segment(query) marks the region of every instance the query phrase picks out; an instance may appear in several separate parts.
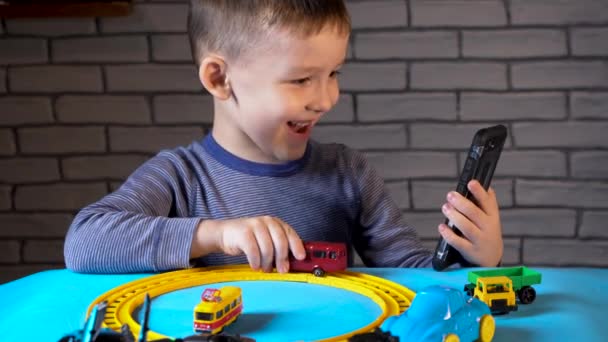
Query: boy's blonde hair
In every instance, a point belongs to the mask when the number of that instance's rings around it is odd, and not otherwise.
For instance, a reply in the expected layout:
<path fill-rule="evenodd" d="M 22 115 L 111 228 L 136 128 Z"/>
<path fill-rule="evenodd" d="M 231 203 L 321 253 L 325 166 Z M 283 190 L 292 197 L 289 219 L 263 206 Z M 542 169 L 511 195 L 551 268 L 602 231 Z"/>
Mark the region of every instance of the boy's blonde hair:
<path fill-rule="evenodd" d="M 234 61 L 256 46 L 261 46 L 268 38 L 273 29 L 285 29 L 290 33 L 302 38 L 319 33 L 326 25 L 333 25 L 340 33 L 349 34 L 351 29 L 350 18 L 343 0 L 191 0 L 188 18 L 188 31 L 194 60 L 197 65 L 201 62 L 203 57 L 209 53 L 218 53 L 230 60 Z"/>

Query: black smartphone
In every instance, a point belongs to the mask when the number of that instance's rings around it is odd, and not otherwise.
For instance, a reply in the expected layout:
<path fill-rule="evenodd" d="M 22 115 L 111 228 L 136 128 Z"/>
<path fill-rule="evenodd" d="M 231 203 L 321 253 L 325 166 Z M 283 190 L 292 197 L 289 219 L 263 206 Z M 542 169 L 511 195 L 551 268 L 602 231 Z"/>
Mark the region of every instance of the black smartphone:
<path fill-rule="evenodd" d="M 479 129 L 474 136 L 464 165 L 457 184 L 456 191 L 475 203 L 473 196 L 467 188 L 468 182 L 474 179 L 479 181 L 486 191 L 489 187 L 503 147 L 507 136 L 507 130 L 505 126 L 500 125 Z M 434 269 L 439 271 L 444 269 L 457 262 L 461 263 L 464 266 L 474 266 L 466 261 L 458 251 L 447 243 L 443 238 L 440 238 L 433 256 L 432 263 Z M 447 218 L 445 223 L 458 235 L 462 236 L 460 230 L 450 221 Z"/>

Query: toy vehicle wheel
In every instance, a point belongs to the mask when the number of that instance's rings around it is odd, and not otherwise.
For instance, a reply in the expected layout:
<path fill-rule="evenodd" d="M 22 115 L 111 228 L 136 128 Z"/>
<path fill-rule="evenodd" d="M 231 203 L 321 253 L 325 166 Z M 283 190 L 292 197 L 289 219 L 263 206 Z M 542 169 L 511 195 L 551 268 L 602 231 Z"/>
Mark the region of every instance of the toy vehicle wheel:
<path fill-rule="evenodd" d="M 534 288 L 530 286 L 525 286 L 520 289 L 520 290 L 518 294 L 519 299 L 522 304 L 529 304 L 533 302 L 535 300 L 536 296 L 536 292 Z"/>
<path fill-rule="evenodd" d="M 445 335 L 443 339 L 443 342 L 460 342 L 460 341 L 459 337 L 455 334 L 454 333 L 450 333 L 446 335 Z"/>
<path fill-rule="evenodd" d="M 317 267 L 313 269 L 313 274 L 318 277 L 321 277 L 325 275 L 325 271 L 321 268 L 319 267 Z"/>
<path fill-rule="evenodd" d="M 479 325 L 479 337 L 478 342 L 491 342 L 495 333 L 495 321 L 492 315 L 488 315 L 486 314 L 481 317 Z"/>

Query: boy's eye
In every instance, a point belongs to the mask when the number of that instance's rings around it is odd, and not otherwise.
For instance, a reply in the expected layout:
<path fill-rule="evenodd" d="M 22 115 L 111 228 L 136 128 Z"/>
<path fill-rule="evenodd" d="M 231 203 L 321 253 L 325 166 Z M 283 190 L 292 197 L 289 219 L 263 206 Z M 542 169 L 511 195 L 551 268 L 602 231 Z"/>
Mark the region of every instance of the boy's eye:
<path fill-rule="evenodd" d="M 331 78 L 334 78 L 340 75 L 341 73 L 340 71 L 336 70 L 337 71 L 333 71 L 330 75 Z"/>
<path fill-rule="evenodd" d="M 307 78 L 303 78 L 290 81 L 294 84 L 301 85 L 302 85 L 306 84 L 311 81 L 311 78 L 309 77 L 305 77 Z"/>

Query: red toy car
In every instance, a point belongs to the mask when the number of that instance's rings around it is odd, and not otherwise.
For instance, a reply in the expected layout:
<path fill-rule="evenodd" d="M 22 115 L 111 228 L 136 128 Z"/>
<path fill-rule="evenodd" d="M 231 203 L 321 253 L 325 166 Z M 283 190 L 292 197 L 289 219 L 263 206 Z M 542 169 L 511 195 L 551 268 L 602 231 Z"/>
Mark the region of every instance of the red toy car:
<path fill-rule="evenodd" d="M 344 271 L 347 267 L 347 248 L 345 243 L 326 242 L 315 241 L 303 242 L 306 252 L 306 257 L 302 260 L 298 260 L 290 254 L 290 270 L 295 271 L 312 272 L 316 277 L 324 276 L 325 272 Z"/>

